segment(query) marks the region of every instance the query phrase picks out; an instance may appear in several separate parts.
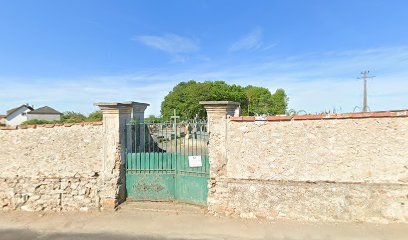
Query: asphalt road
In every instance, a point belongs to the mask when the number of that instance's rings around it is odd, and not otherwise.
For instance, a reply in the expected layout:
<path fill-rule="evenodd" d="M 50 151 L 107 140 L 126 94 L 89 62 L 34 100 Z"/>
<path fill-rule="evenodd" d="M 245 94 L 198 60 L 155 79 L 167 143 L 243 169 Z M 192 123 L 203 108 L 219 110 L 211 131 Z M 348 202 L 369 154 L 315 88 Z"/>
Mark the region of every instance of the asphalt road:
<path fill-rule="evenodd" d="M 408 225 L 395 223 L 385 224 L 359 223 L 323 223 L 284 221 L 271 221 L 255 219 L 243 219 L 209 215 L 205 209 L 185 204 L 169 203 L 140 202 L 132 203 L 125 203 L 117 212 L 89 212 L 85 213 L 77 212 L 46 213 L 14 211 L 8 212 L 0 212 L 0 240 L 89 240 L 93 239 L 100 240 L 128 240 L 132 239 L 149 240 L 173 240 L 177 239 L 212 240 L 218 239 L 227 240 L 259 240 L 263 239 L 274 240 L 408 240 Z"/>
<path fill-rule="evenodd" d="M 132 236 L 119 234 L 97 233 L 79 233 L 81 234 L 75 233 L 40 233 L 29 230 L 0 230 L 0 240 L 171 240 L 168 238 L 161 237 L 141 236 Z M 180 238 L 170 238 L 173 240 L 183 240 Z"/>

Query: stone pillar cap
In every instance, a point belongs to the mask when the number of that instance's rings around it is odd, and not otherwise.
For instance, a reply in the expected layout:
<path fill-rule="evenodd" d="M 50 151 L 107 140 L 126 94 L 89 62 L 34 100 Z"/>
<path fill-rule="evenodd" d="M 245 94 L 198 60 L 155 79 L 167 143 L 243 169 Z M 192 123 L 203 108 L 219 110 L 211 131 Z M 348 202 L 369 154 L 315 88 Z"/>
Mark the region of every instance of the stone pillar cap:
<path fill-rule="evenodd" d="M 146 107 L 151 105 L 147 103 L 136 102 L 132 101 L 126 101 L 128 102 L 123 102 L 123 104 L 129 104 L 133 105 L 146 106 Z"/>
<path fill-rule="evenodd" d="M 199 104 L 204 105 L 240 105 L 240 103 L 232 101 L 200 101 Z"/>
<path fill-rule="evenodd" d="M 239 116 L 239 112 L 237 112 L 238 107 L 239 109 L 240 103 L 232 101 L 200 101 L 199 103 L 204 106 L 204 107 L 207 111 L 207 115 L 214 115 L 214 114 L 218 115 L 223 116 L 223 118 L 226 116 Z"/>
<path fill-rule="evenodd" d="M 109 107 L 124 106 L 131 106 L 131 104 L 130 103 L 126 103 L 112 102 L 98 102 L 93 104 L 96 106 L 105 106 Z"/>
<path fill-rule="evenodd" d="M 147 106 L 145 107 L 150 106 L 150 104 L 137 102 L 129 101 L 125 102 L 121 102 L 123 103 L 117 102 L 98 102 L 93 104 L 96 106 L 105 106 L 109 107 L 122 106 L 131 106 L 136 105 Z"/>

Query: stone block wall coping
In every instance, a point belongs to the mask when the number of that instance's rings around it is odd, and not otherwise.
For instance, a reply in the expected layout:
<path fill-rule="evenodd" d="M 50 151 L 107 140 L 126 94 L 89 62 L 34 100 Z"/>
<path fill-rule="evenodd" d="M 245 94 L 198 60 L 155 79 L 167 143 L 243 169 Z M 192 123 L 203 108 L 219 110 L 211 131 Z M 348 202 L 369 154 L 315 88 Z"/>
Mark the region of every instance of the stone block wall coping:
<path fill-rule="evenodd" d="M 228 118 L 232 121 L 241 122 L 269 121 L 285 121 L 308 120 L 319 120 L 342 119 L 351 119 L 370 118 L 374 118 L 397 117 L 408 117 L 408 110 L 399 110 L 395 111 L 368 112 L 352 113 L 332 114 L 304 115 L 294 116 L 264 116 L 260 117 L 256 116 L 248 116 L 232 117 Z"/>
<path fill-rule="evenodd" d="M 127 101 L 125 102 L 102 102 L 94 103 L 95 106 L 110 106 L 114 107 L 121 106 L 135 106 L 133 105 L 140 106 L 150 106 L 150 104 L 146 103 L 137 102 L 131 101 Z"/>
<path fill-rule="evenodd" d="M 10 130 L 27 129 L 46 128 L 62 127 L 81 126 L 96 126 L 104 124 L 101 122 L 80 122 L 78 123 L 65 123 L 45 124 L 38 124 L 28 125 L 10 126 L 0 127 L 0 130 Z"/>
<path fill-rule="evenodd" d="M 230 101 L 200 101 L 199 104 L 204 105 L 239 105 L 239 103 L 238 102 Z"/>

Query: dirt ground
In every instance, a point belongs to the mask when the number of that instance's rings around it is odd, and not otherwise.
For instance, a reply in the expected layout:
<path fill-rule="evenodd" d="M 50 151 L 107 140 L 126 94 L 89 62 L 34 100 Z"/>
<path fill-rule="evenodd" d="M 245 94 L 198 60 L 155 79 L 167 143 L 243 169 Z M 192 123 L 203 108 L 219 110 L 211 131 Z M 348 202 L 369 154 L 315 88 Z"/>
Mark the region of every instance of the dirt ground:
<path fill-rule="evenodd" d="M 400 224 L 389 224 L 383 225 L 355 223 L 349 224 L 285 222 L 270 222 L 254 220 L 246 220 L 223 217 L 216 217 L 206 214 L 205 209 L 193 206 L 168 203 L 127 203 L 117 211 L 113 212 L 69 213 L 41 213 L 14 211 L 16 212 L 0 212 L 0 240 L 29 239 L 155 239 L 279 239 L 289 240 L 306 239 L 314 240 L 325 239 L 331 240 L 340 239 L 356 239 L 363 240 L 367 239 L 408 240 L 408 225 Z"/>

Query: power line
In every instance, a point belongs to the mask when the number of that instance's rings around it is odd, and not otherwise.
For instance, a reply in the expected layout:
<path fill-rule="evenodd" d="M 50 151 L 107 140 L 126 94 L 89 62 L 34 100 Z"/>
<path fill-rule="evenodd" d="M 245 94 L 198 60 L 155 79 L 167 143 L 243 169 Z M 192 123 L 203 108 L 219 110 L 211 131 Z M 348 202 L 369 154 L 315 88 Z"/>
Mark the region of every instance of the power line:
<path fill-rule="evenodd" d="M 358 77 L 358 79 L 364 79 L 364 88 L 363 105 L 363 112 L 367 112 L 367 107 L 368 109 L 367 102 L 367 79 L 371 79 L 375 77 L 376 76 L 368 76 L 368 75 L 370 71 L 363 70 L 365 71 L 361 72 L 362 77 Z"/>

